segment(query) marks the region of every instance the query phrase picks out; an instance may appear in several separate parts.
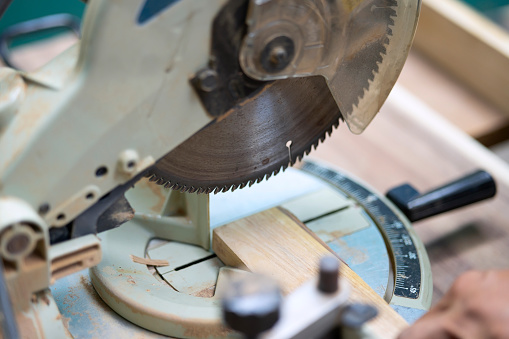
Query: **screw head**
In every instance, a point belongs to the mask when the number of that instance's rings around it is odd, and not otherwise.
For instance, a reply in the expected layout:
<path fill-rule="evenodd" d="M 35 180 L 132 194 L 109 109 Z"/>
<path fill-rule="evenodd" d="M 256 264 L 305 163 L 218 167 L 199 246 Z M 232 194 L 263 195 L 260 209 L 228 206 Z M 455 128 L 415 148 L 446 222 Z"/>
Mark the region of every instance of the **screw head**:
<path fill-rule="evenodd" d="M 211 69 L 206 69 L 200 70 L 196 76 L 196 78 L 197 84 L 199 89 L 205 92 L 211 92 L 217 88 L 218 84 L 218 75 L 216 71 Z"/>

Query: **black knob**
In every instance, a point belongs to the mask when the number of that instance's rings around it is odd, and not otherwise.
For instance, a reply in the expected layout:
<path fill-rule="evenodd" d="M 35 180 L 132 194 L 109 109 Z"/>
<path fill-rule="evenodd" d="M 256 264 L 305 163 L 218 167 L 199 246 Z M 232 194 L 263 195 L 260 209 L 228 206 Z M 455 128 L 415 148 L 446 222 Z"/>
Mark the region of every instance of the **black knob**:
<path fill-rule="evenodd" d="M 496 185 L 492 177 L 485 171 L 480 170 L 427 193 L 421 194 L 409 184 L 405 184 L 390 190 L 386 196 L 408 217 L 410 221 L 416 221 L 458 208 L 477 202 L 493 197 L 496 193 Z"/>
<path fill-rule="evenodd" d="M 318 288 L 321 292 L 328 294 L 334 293 L 338 290 L 339 284 L 339 261 L 336 257 L 332 256 L 323 256 L 320 261 L 319 271 Z"/>
<path fill-rule="evenodd" d="M 223 317 L 227 325 L 233 329 L 242 333 L 248 338 L 256 338 L 259 334 L 272 328 L 279 319 L 280 313 L 280 307 L 282 299 L 280 290 L 276 283 L 270 279 L 265 277 L 253 274 L 235 281 L 231 283 L 228 290 L 223 297 Z"/>

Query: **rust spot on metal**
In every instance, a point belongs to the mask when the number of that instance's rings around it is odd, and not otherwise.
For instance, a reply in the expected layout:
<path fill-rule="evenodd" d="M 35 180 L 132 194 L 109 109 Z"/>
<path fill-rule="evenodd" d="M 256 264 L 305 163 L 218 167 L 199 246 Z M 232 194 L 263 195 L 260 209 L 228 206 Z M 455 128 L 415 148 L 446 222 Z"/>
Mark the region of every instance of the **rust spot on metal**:
<path fill-rule="evenodd" d="M 136 184 L 139 185 L 143 185 L 150 189 L 155 197 L 157 198 L 157 203 L 153 205 L 150 209 L 156 213 L 160 213 L 162 211 L 164 204 L 166 200 L 166 197 L 162 191 L 160 186 L 154 183 L 150 182 L 147 178 L 143 178 Z"/>
<path fill-rule="evenodd" d="M 192 294 L 193 295 L 197 297 L 206 298 L 210 298 L 214 296 L 215 292 L 215 286 L 211 286 L 211 287 L 201 290 Z"/>
<path fill-rule="evenodd" d="M 25 133 L 28 131 L 32 130 L 35 126 L 39 125 L 39 120 L 46 116 L 46 113 L 50 110 L 51 106 L 50 104 L 42 100 L 38 100 L 36 104 L 32 105 L 32 109 L 31 114 L 27 114 L 23 116 L 23 119 L 19 119 L 17 125 L 15 132 L 15 134 Z"/>

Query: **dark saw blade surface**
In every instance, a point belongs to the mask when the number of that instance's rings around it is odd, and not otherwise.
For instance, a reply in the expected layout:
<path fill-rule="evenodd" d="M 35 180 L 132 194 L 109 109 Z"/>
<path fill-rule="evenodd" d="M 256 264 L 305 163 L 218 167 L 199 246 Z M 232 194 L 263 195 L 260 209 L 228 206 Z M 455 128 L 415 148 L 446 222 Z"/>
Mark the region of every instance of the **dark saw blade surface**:
<path fill-rule="evenodd" d="M 324 79 L 320 76 L 282 80 L 268 84 L 259 92 L 247 98 L 222 120 L 213 122 L 195 134 L 165 156 L 147 173 L 151 180 L 174 189 L 189 192 L 223 192 L 257 182 L 278 172 L 302 157 L 321 141 L 325 139 L 326 133 L 331 133 L 333 128 L 338 125 L 341 115 Z M 287 145 L 291 143 L 290 154 Z"/>
<path fill-rule="evenodd" d="M 336 128 L 342 116 L 324 78 L 320 76 L 303 78 L 292 78 L 269 83 L 259 91 L 251 95 L 220 119 L 211 123 L 188 139 L 157 162 L 147 174 L 151 181 L 184 192 L 216 193 L 244 187 L 267 178 L 299 160 Z M 384 57 L 396 15 L 397 0 L 367 0 L 362 2 L 350 15 L 346 23 L 346 37 L 339 37 L 344 39 L 344 57 L 337 72 L 341 80 L 341 101 L 350 102 L 354 107 L 370 88 L 370 83 Z"/>

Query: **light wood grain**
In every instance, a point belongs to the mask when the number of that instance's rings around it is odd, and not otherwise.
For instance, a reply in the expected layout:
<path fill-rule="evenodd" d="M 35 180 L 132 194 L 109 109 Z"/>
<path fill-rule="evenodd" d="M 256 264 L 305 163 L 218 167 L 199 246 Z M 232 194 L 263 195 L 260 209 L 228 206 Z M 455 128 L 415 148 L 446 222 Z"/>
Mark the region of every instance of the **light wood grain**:
<path fill-rule="evenodd" d="M 483 168 L 494 175 L 498 186 L 497 198 L 426 220 L 415 224 L 415 229 L 425 244 L 431 263 L 434 286 L 433 302 L 437 301 L 445 292 L 459 274 L 471 269 L 509 268 L 509 166 L 494 154 L 445 120 L 410 93 L 398 85 L 393 91 L 381 112 L 361 136 L 352 135 L 344 124 L 328 138 L 311 156 L 343 169 L 359 177 L 382 193 L 395 186 L 407 182 L 411 183 L 421 191 L 425 191 L 470 172 L 477 168 Z"/>
<path fill-rule="evenodd" d="M 504 114 L 492 104 L 463 84 L 459 80 L 437 65 L 430 58 L 423 56 L 417 49 L 412 49 L 397 82 L 403 85 L 432 108 L 461 129 L 487 146 L 493 145 L 509 138 L 508 128 L 509 124 L 509 117 Z"/>
<path fill-rule="evenodd" d="M 169 266 L 169 262 L 166 260 L 154 259 L 146 258 L 142 258 L 134 255 L 130 255 L 130 257 L 133 262 L 151 266 L 158 266 L 156 267 L 165 266 Z"/>
<path fill-rule="evenodd" d="M 460 1 L 456 0 L 423 0 L 421 14 L 414 44 L 416 48 L 435 61 L 465 84 L 481 95 L 509 116 L 509 95 L 507 95 L 507 89 L 509 85 L 509 34 L 501 28 Z"/>
<path fill-rule="evenodd" d="M 288 294 L 307 281 L 317 276 L 320 257 L 334 253 L 305 226 L 287 211 L 279 207 L 268 210 L 215 229 L 213 233 L 213 249 L 217 256 L 227 265 L 244 268 L 253 272 L 267 275 L 278 281 L 284 294 Z M 369 324 L 370 328 L 382 338 L 395 338 L 400 331 L 407 326 L 405 321 L 354 272 L 345 263 L 341 269 L 341 279 L 347 279 L 353 288 L 351 300 L 376 305 L 380 313 L 378 317 Z"/>

